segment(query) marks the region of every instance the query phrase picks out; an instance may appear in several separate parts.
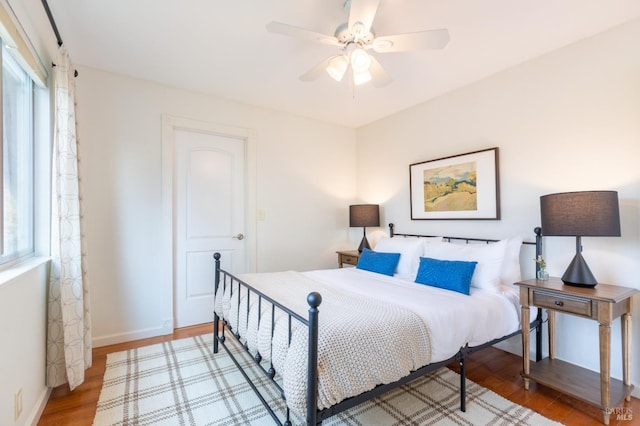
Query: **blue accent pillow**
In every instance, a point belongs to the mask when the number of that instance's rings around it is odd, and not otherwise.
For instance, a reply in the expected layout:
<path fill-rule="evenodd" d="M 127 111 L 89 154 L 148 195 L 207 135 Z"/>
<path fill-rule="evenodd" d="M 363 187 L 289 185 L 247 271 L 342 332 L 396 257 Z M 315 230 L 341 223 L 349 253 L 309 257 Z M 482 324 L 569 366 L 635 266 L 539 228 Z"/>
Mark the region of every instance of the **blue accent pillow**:
<path fill-rule="evenodd" d="M 393 276 L 395 270 L 398 264 L 400 257 L 400 253 L 389 253 L 377 252 L 364 248 L 357 263 L 356 268 L 386 275 Z"/>
<path fill-rule="evenodd" d="M 469 295 L 471 281 L 477 262 L 469 261 L 441 260 L 421 257 L 418 272 L 415 281 L 417 283 L 454 291 Z"/>

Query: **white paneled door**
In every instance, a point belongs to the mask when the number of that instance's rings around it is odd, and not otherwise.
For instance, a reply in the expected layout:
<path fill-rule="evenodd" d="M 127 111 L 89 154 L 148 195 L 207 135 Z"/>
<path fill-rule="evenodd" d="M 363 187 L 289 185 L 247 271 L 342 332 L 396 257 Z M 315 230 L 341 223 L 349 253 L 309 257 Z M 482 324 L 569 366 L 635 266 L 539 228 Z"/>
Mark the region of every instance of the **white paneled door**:
<path fill-rule="evenodd" d="M 213 318 L 214 274 L 213 254 L 220 251 L 224 268 L 234 273 L 245 272 L 245 145 L 242 139 L 198 130 L 174 129 L 174 213 L 174 262 L 175 282 L 174 304 L 175 328 L 210 322 Z"/>

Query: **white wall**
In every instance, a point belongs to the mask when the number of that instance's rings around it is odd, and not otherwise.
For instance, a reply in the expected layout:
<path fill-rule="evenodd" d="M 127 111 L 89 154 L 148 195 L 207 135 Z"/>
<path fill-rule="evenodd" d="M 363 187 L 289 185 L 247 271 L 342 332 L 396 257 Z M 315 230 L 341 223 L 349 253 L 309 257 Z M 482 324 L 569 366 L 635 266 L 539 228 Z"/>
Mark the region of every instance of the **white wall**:
<path fill-rule="evenodd" d="M 0 353 L 0 425 L 17 425 L 28 424 L 40 415 L 38 410 L 44 407 L 49 394 L 45 385 L 46 311 L 46 280 L 48 273 L 48 262 L 44 259 L 40 258 L 13 270 L 0 273 L 0 330 L 2 341 L 2 349 Z M 14 422 L 14 396 L 20 388 L 22 392 L 22 413 Z"/>
<path fill-rule="evenodd" d="M 100 345 L 171 332 L 171 324 L 165 320 L 172 317 L 172 303 L 165 295 L 171 293 L 166 277 L 162 276 L 162 209 L 161 116 L 165 114 L 255 130 L 256 137 L 256 207 L 264 211 L 264 220 L 257 222 L 257 270 L 262 271 L 293 269 L 299 270 L 335 267 L 337 260 L 335 250 L 349 245 L 346 212 L 356 193 L 355 177 L 356 149 L 355 130 L 201 95 L 80 66 L 77 81 L 80 153 L 84 195 L 88 261 L 88 278 L 91 290 L 93 334 L 95 343 Z"/>
<path fill-rule="evenodd" d="M 640 21 L 633 22 L 500 73 L 484 80 L 364 127 L 358 130 L 358 196 L 383 205 L 385 223 L 394 222 L 398 232 L 409 231 L 443 235 L 481 236 L 498 238 L 519 234 L 533 239 L 532 229 L 540 224 L 539 196 L 549 193 L 577 190 L 605 189 L 619 191 L 622 227 L 622 238 L 583 238 L 584 256 L 599 282 L 639 288 L 640 264 L 640 49 Z M 502 219 L 498 221 L 411 221 L 409 207 L 408 164 L 477 150 L 498 146 Z M 563 314 L 558 320 L 557 356 L 594 370 L 599 368 L 597 323 Z M 575 253 L 575 239 L 547 237 L 545 241 L 545 254 L 552 275 L 561 275 Z M 633 381 L 637 387 L 640 383 L 640 315 L 633 318 Z M 612 330 L 612 375 L 621 378 L 620 325 L 616 320 Z M 634 311 L 640 312 L 640 296 L 635 296 Z"/>

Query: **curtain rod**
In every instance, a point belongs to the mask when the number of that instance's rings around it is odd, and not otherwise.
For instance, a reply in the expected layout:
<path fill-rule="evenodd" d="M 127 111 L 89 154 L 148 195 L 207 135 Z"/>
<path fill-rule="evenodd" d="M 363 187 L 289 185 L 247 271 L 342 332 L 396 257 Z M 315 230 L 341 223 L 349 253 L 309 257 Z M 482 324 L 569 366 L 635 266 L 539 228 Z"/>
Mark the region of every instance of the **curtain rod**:
<path fill-rule="evenodd" d="M 62 46 L 63 42 L 52 14 L 48 4 L 46 0 L 41 0 L 51 26 L 55 34 L 57 40 L 58 46 Z"/>
<path fill-rule="evenodd" d="M 52 14 L 48 4 L 47 0 L 41 0 L 44 9 L 47 15 L 48 19 L 56 37 L 58 46 L 62 46 L 63 42 L 60 34 Z M 78 77 L 78 71 L 74 69 L 74 77 Z M 56 64 L 52 62 L 52 66 L 56 67 Z"/>

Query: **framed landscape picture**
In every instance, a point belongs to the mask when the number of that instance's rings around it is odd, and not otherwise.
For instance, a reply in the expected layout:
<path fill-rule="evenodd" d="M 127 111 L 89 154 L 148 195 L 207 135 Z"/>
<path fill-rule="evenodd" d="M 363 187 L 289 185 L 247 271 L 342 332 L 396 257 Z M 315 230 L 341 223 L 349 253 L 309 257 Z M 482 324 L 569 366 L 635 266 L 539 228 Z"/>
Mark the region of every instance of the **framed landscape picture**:
<path fill-rule="evenodd" d="M 494 148 L 416 163 L 410 165 L 410 184 L 411 220 L 430 219 L 500 219 L 499 200 L 498 155 L 498 147 Z"/>

